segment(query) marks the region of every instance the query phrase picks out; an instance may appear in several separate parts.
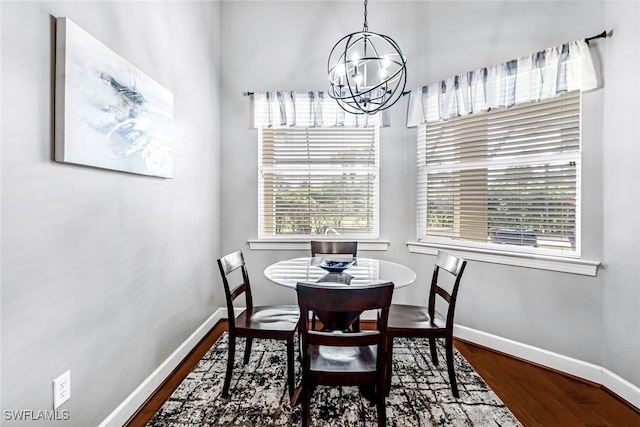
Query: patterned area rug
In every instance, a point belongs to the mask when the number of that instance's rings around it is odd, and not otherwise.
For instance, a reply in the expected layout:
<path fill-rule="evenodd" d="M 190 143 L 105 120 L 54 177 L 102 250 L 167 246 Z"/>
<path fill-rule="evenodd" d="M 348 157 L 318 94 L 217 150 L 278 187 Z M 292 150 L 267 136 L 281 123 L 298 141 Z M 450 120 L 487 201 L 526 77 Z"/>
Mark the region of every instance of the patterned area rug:
<path fill-rule="evenodd" d="M 301 421 L 301 406 L 290 407 L 286 381 L 286 356 L 284 343 L 270 340 L 254 340 L 250 364 L 242 366 L 244 340 L 238 339 L 236 360 L 229 398 L 225 399 L 220 396 L 224 379 L 228 341 L 226 332 L 181 384 L 149 423 L 149 427 L 277 426 L 299 426 Z M 434 366 L 431 361 L 427 339 L 395 339 L 392 387 L 386 406 L 388 426 L 503 426 L 522 426 L 459 352 L 455 349 L 455 365 L 460 395 L 458 400 L 452 396 L 449 386 L 443 347 L 438 345 L 440 366 Z M 313 395 L 311 411 L 311 425 L 330 427 L 377 426 L 376 407 L 360 395 L 357 387 L 318 387 Z M 299 365 L 295 377 L 300 378 Z"/>

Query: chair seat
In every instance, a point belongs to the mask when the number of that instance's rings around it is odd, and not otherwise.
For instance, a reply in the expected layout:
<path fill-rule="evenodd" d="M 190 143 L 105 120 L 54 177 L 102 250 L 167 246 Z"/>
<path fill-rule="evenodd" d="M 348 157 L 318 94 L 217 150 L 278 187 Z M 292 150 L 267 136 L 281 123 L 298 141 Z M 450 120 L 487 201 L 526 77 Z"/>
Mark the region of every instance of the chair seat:
<path fill-rule="evenodd" d="M 428 313 L 428 308 L 423 306 L 419 306 L 396 304 L 392 304 L 390 308 L 389 315 L 388 327 L 390 331 L 392 330 L 394 336 L 398 336 L 397 332 L 406 329 L 410 336 L 414 335 L 416 330 L 423 330 L 444 329 L 446 326 L 446 320 L 441 314 L 436 311 L 435 318 L 432 322 Z"/>
<path fill-rule="evenodd" d="M 365 346 L 345 346 L 341 347 L 309 345 L 310 361 L 310 367 L 311 371 L 336 372 L 343 376 L 347 373 L 372 372 L 376 372 L 376 361 L 377 345 Z"/>
<path fill-rule="evenodd" d="M 239 330 L 248 329 L 258 331 L 262 330 L 271 332 L 275 331 L 288 332 L 294 332 L 297 326 L 299 318 L 299 308 L 295 305 L 270 305 L 266 306 L 254 306 L 250 312 L 246 310 L 236 317 L 236 326 Z"/>

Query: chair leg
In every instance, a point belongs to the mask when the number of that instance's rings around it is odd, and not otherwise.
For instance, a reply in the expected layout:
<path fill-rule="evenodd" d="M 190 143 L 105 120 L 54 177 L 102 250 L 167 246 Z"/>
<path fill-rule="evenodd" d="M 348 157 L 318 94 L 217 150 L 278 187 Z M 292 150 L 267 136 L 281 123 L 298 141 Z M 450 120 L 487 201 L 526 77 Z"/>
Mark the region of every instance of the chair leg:
<path fill-rule="evenodd" d="M 388 336 L 386 347 L 386 360 L 384 366 L 384 383 L 383 396 L 389 396 L 390 392 L 393 373 L 393 336 Z"/>
<path fill-rule="evenodd" d="M 445 339 L 446 351 L 447 366 L 449 378 L 452 391 L 454 397 L 458 398 L 459 396 L 456 379 L 453 361 L 453 341 L 452 337 L 448 337 Z"/>
<path fill-rule="evenodd" d="M 288 388 L 290 400 L 292 398 L 295 390 L 294 365 L 294 340 L 292 336 L 291 338 L 287 339 L 286 343 L 287 351 L 287 366 Z"/>
<path fill-rule="evenodd" d="M 378 388 L 376 395 L 376 403 L 378 419 L 378 427 L 386 427 L 386 412 L 385 399 L 384 386 Z"/>
<path fill-rule="evenodd" d="M 437 366 L 439 364 L 438 359 L 436 348 L 436 339 L 434 338 L 429 338 L 429 343 L 431 355 L 433 363 Z"/>
<path fill-rule="evenodd" d="M 303 384 L 303 389 L 302 393 L 304 394 L 303 398 L 302 419 L 302 424 L 301 422 L 302 427 L 308 427 L 309 425 L 311 397 L 313 390 L 311 386 L 307 384 Z"/>
<path fill-rule="evenodd" d="M 234 362 L 235 354 L 235 345 L 236 341 L 235 336 L 230 335 L 228 345 L 228 356 L 226 370 L 225 378 L 222 393 L 222 397 L 228 397 Z"/>
<path fill-rule="evenodd" d="M 252 345 L 253 339 L 247 336 L 246 341 L 245 350 L 244 354 L 244 358 L 243 362 L 245 365 L 249 363 Z"/>

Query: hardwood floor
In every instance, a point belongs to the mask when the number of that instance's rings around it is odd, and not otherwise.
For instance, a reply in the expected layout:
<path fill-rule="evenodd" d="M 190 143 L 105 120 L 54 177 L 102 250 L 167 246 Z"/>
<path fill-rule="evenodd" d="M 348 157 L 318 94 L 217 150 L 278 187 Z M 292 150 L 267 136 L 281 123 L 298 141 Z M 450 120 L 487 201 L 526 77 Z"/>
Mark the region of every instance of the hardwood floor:
<path fill-rule="evenodd" d="M 525 427 L 541 426 L 556 427 L 568 427 L 579 426 L 636 427 L 640 426 L 640 411 L 599 386 L 533 364 L 460 340 L 455 340 L 456 347 Z M 186 376 L 226 329 L 226 322 L 216 325 L 184 361 L 125 425 L 129 427 L 144 427 Z"/>
<path fill-rule="evenodd" d="M 454 344 L 457 348 L 524 426 L 609 426 L 613 427 L 640 426 L 640 412 L 627 403 L 598 385 L 573 378 L 561 373 L 539 366 L 457 339 Z"/>

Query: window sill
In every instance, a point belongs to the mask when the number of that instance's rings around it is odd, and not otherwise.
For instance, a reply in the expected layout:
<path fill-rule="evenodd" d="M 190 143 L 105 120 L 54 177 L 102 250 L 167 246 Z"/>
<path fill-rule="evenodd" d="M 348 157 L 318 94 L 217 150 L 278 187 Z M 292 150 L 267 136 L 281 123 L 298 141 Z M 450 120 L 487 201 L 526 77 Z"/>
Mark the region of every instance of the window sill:
<path fill-rule="evenodd" d="M 484 249 L 463 247 L 452 245 L 427 243 L 411 241 L 406 243 L 410 252 L 413 253 L 435 255 L 439 249 L 456 253 L 467 260 L 522 267 L 561 272 L 595 277 L 599 266 L 601 265 L 599 261 L 594 261 L 579 259 L 564 258 L 549 256 L 506 252 Z"/>
<path fill-rule="evenodd" d="M 249 246 L 251 250 L 302 250 L 309 251 L 310 239 L 291 239 L 275 238 L 273 239 L 256 239 L 248 240 Z M 367 251 L 387 251 L 389 244 L 389 240 L 366 240 L 352 239 L 358 241 L 358 250 Z M 323 240 L 321 237 L 316 240 Z"/>

